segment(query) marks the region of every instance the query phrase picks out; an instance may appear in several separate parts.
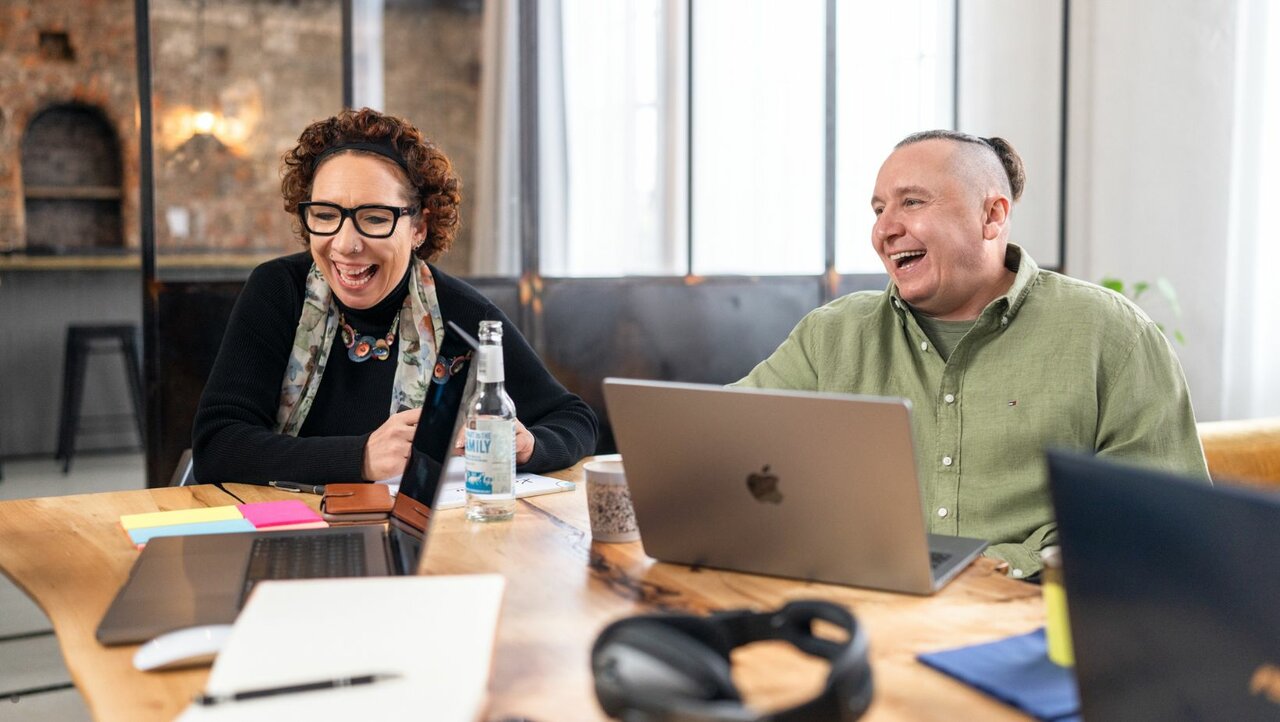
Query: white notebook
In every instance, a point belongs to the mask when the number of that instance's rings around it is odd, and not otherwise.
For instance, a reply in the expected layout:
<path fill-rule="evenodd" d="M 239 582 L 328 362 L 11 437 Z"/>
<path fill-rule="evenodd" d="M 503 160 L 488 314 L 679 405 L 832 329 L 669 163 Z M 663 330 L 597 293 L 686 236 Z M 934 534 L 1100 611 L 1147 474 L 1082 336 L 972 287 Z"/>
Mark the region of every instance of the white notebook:
<path fill-rule="evenodd" d="M 426 719 L 463 722 L 478 720 L 484 712 L 495 636 L 504 586 L 501 575 L 388 577 L 260 582 L 238 618 L 231 636 L 214 665 L 205 691 L 218 694 L 376 673 L 400 674 L 399 678 L 366 685 L 289 694 L 203 707 L 192 703 L 179 719 L 188 721 L 309 719 L 361 720 L 373 713 L 380 719 Z M 358 631 L 343 631 L 343 619 L 358 618 Z"/>
<path fill-rule="evenodd" d="M 463 506 L 466 498 L 464 483 L 464 462 L 460 457 L 454 457 L 449 464 L 445 477 L 444 484 L 439 493 L 434 506 L 437 510 L 455 508 Z M 520 498 L 574 490 L 576 486 L 575 482 L 562 480 L 536 474 L 518 473 L 514 484 L 516 497 Z M 392 494 L 398 493 L 400 476 L 378 482 L 390 485 Z"/>

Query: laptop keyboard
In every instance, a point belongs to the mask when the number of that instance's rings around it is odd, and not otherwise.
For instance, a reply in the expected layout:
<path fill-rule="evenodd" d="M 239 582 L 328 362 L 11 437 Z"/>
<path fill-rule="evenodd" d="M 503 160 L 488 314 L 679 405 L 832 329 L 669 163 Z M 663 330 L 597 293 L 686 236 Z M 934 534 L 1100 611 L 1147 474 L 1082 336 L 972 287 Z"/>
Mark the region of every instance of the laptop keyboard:
<path fill-rule="evenodd" d="M 935 570 L 952 557 L 952 554 L 943 552 L 931 551 L 930 554 L 930 559 L 931 569 Z"/>
<path fill-rule="evenodd" d="M 249 562 L 239 603 L 242 608 L 255 584 L 262 580 L 355 577 L 366 575 L 364 537 L 359 533 L 331 533 L 299 536 L 269 534 L 255 538 L 249 556 Z"/>

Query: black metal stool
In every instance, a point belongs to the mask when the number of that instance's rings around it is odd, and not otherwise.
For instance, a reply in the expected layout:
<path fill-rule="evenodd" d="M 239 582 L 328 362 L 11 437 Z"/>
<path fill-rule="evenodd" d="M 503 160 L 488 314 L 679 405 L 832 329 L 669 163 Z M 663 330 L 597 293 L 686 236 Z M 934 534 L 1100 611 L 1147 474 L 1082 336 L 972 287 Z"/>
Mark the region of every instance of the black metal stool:
<path fill-rule="evenodd" d="M 70 325 L 67 330 L 62 403 L 59 426 L 57 458 L 63 461 L 63 473 L 68 472 L 75 449 L 76 436 L 82 427 L 80 415 L 88 356 L 93 353 L 120 351 L 123 355 L 133 409 L 133 419 L 141 442 L 143 437 L 142 418 L 141 372 L 137 347 L 137 329 L 132 325 L 93 324 L 89 325 Z"/>

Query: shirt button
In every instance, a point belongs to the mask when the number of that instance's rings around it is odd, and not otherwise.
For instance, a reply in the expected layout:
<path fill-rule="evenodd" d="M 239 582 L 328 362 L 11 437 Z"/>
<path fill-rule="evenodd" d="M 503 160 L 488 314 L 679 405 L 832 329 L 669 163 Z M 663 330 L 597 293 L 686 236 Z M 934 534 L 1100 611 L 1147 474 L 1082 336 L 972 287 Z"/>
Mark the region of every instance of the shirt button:
<path fill-rule="evenodd" d="M 1008 325 L 1009 320 L 1007 315 L 1005 315 L 1001 317 L 1001 321 L 1000 322 L 1002 327 Z"/>
<path fill-rule="evenodd" d="M 926 342 L 921 342 L 920 346 L 921 350 L 927 352 L 928 348 L 928 343 Z"/>
<path fill-rule="evenodd" d="M 949 511 L 945 508 L 939 508 L 937 511 L 937 515 L 941 518 L 945 518 Z"/>
<path fill-rule="evenodd" d="M 942 459 L 942 464 L 945 466 L 951 466 L 953 462 L 952 457 L 948 456 L 944 456 Z"/>
<path fill-rule="evenodd" d="M 944 396 L 944 401 L 948 404 L 952 404 L 955 400 L 955 396 L 949 393 Z"/>
<path fill-rule="evenodd" d="M 1024 575 L 1024 570 L 1014 568 L 1011 572 L 1011 576 L 1018 578 L 1022 578 Z"/>

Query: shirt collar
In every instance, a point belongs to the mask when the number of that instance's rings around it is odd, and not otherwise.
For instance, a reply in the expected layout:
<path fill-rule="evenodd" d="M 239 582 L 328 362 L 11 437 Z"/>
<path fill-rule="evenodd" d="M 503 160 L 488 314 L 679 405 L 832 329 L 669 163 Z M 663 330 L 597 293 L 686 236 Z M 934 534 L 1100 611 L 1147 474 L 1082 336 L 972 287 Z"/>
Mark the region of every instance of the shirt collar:
<path fill-rule="evenodd" d="M 1027 252 L 1019 246 L 1011 242 L 1006 245 L 1005 267 L 1016 274 L 1014 281 L 1006 293 L 994 300 L 986 309 L 996 308 L 1004 317 L 1012 318 L 1025 300 L 1033 283 L 1039 274 L 1039 267 Z M 909 312 L 908 305 L 901 297 L 898 288 L 891 280 L 886 290 L 892 306 L 901 319 Z"/>
<path fill-rule="evenodd" d="M 998 301 L 1003 300 L 1007 307 L 1006 315 L 1011 317 L 1017 313 L 1027 296 L 1040 271 L 1039 267 L 1024 249 L 1013 243 L 1007 243 L 1005 266 L 1016 274 L 1014 282 L 1010 288 Z"/>

